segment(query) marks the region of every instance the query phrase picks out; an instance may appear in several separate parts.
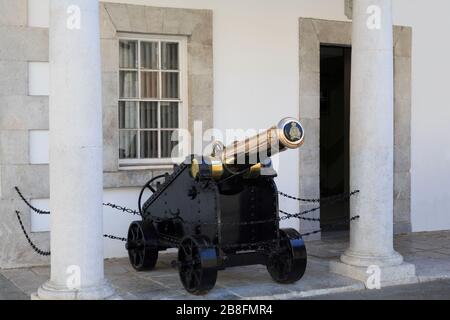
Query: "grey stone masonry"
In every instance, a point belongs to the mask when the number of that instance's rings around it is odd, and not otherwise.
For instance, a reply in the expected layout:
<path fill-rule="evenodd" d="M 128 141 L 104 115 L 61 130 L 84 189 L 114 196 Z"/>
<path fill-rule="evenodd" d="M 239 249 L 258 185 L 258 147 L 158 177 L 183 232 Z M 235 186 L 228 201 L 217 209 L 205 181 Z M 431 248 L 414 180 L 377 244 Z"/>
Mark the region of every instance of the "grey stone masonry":
<path fill-rule="evenodd" d="M 0 0 L 0 42 L 4 45 L 0 46 L 0 268 L 7 268 L 21 266 L 48 264 L 49 259 L 38 256 L 31 250 L 18 224 L 15 214 L 15 210 L 20 210 L 26 229 L 30 230 L 31 217 L 29 209 L 18 199 L 13 186 L 20 186 L 25 190 L 28 199 L 37 198 L 48 198 L 49 188 L 48 165 L 31 165 L 29 157 L 29 130 L 43 129 L 48 131 L 48 97 L 37 97 L 28 95 L 28 62 L 33 61 L 45 62 L 49 60 L 48 37 L 48 29 L 27 27 L 27 0 Z M 37 246 L 47 249 L 49 245 L 49 233 L 34 233 L 33 238 Z"/>
<path fill-rule="evenodd" d="M 50 259 L 34 254 L 22 234 L 15 215 L 15 210 L 20 210 L 26 228 L 30 231 L 31 217 L 29 209 L 18 199 L 14 187 L 19 186 L 27 200 L 49 198 L 49 165 L 31 165 L 29 157 L 29 130 L 49 130 L 49 98 L 45 96 L 28 96 L 28 62 L 47 62 L 49 58 L 49 28 L 28 27 L 27 22 L 27 0 L 0 0 L 0 42 L 8 45 L 0 46 L 0 268 L 9 268 L 48 264 Z M 103 124 L 104 148 L 104 188 L 133 187 L 140 187 L 155 174 L 160 174 L 161 170 L 134 170 L 120 171 L 118 164 L 118 78 L 119 59 L 118 32 L 146 34 L 186 36 L 188 45 L 189 117 L 189 128 L 195 120 L 201 120 L 205 129 L 211 128 L 213 124 L 213 75 L 212 12 L 207 10 L 173 9 L 100 2 L 102 66 Z M 42 249 L 49 250 L 49 233 L 32 233 L 33 241 Z"/>
<path fill-rule="evenodd" d="M 412 65 L 412 58 L 411 54 L 412 42 L 412 29 L 408 27 L 395 26 L 394 31 L 394 110 L 394 233 L 405 233 L 411 231 L 411 103 L 412 87 L 411 83 Z"/>
<path fill-rule="evenodd" d="M 345 0 L 345 14 L 347 18 L 351 20 L 353 16 L 353 0 Z"/>
<path fill-rule="evenodd" d="M 306 18 L 299 18 L 299 48 L 300 82 L 299 86 L 300 96 L 300 118 L 309 137 L 300 151 L 300 194 L 313 197 L 320 197 L 320 53 L 321 44 L 352 46 L 352 23 L 348 22 L 321 20 Z M 411 67 L 412 31 L 410 27 L 394 26 L 394 83 L 395 87 L 394 116 L 394 204 L 394 229 L 395 233 L 411 232 L 411 89 Z M 311 222 L 302 226 L 305 231 L 319 229 L 319 223 Z M 315 212 L 315 217 L 320 218 L 320 212 Z"/>

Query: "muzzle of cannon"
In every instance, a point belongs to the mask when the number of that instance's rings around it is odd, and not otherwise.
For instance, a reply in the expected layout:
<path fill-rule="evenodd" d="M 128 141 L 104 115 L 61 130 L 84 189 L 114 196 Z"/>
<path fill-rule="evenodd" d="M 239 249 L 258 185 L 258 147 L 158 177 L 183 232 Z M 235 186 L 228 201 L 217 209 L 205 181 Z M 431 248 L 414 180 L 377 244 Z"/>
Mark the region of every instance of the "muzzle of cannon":
<path fill-rule="evenodd" d="M 243 141 L 237 141 L 230 145 L 224 148 L 220 142 L 216 142 L 211 155 L 202 159 L 195 157 L 192 158 L 191 173 L 193 177 L 207 178 L 211 177 L 217 180 L 227 178 L 231 175 L 242 174 L 247 173 L 249 169 L 252 174 L 259 173 L 263 167 L 270 165 L 270 157 L 289 149 L 297 149 L 304 143 L 304 130 L 299 121 L 293 118 L 286 118 L 280 121 L 278 125 L 273 127 Z"/>
<path fill-rule="evenodd" d="M 178 268 L 182 284 L 188 292 L 198 295 L 205 294 L 214 287 L 218 271 L 230 267 L 261 264 L 267 266 L 268 272 L 275 281 L 283 284 L 296 282 L 301 279 L 305 271 L 307 261 L 306 250 L 302 237 L 295 229 L 279 229 L 278 191 L 274 179 L 277 174 L 271 164 L 270 157 L 289 149 L 297 149 L 303 144 L 305 135 L 303 127 L 297 119 L 285 118 L 277 125 L 252 137 L 224 147 L 217 142 L 211 155 L 205 156 L 192 155 L 183 163 L 175 167 L 173 173 L 153 178 L 142 188 L 138 205 L 143 220 L 134 222 L 130 225 L 126 246 L 132 266 L 139 271 L 152 270 L 155 266 L 159 252 L 172 248 L 178 248 L 178 259 L 172 264 Z M 153 194 L 142 204 L 143 196 L 148 188 Z M 164 180 L 155 188 L 154 183 L 158 180 Z"/>

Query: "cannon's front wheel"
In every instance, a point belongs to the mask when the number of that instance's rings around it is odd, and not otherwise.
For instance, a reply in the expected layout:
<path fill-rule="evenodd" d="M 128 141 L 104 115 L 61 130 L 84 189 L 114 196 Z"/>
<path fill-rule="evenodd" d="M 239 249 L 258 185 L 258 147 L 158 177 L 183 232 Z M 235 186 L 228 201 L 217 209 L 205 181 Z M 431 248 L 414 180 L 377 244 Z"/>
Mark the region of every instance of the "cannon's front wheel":
<path fill-rule="evenodd" d="M 280 232 L 280 250 L 270 257 L 267 266 L 268 271 L 274 281 L 284 284 L 294 283 L 302 278 L 305 272 L 307 263 L 307 254 L 304 242 L 300 234 L 295 229 L 282 229 Z"/>
<path fill-rule="evenodd" d="M 151 222 L 140 221 L 136 221 L 130 224 L 127 239 L 126 248 L 128 252 L 130 262 L 134 269 L 138 271 L 148 271 L 153 269 L 156 264 L 158 256 L 157 233 L 155 228 Z"/>
<path fill-rule="evenodd" d="M 215 285 L 217 278 L 217 253 L 216 249 L 206 237 L 202 236 L 194 236 L 185 238 L 181 243 L 178 252 L 178 263 L 180 279 L 185 289 L 190 293 L 196 295 L 202 295 L 208 293 Z"/>

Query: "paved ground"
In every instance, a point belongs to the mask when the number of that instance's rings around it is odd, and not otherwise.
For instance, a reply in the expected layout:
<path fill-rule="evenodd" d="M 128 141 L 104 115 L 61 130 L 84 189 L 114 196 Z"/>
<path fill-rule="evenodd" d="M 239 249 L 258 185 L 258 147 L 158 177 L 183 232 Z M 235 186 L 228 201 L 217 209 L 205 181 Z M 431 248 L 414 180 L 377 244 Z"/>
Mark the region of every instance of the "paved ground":
<path fill-rule="evenodd" d="M 359 291 L 337 294 L 318 296 L 306 299 L 311 300 L 450 300 L 450 280 L 442 280 L 440 281 L 436 281 L 417 284 L 390 287 L 379 290 L 367 290 Z"/>
<path fill-rule="evenodd" d="M 24 292 L 17 287 L 10 281 L 4 277 L 5 276 L 0 275 L 0 300 L 25 300 L 29 298 Z"/>
<path fill-rule="evenodd" d="M 126 259 L 114 259 L 105 261 L 105 272 L 108 279 L 116 289 L 119 295 L 125 299 L 257 299 L 265 298 L 274 299 L 287 299 L 302 298 L 347 292 L 362 291 L 364 287 L 363 283 L 344 277 L 329 273 L 329 262 L 339 257 L 348 245 L 348 240 L 345 235 L 340 235 L 323 239 L 322 241 L 307 242 L 309 260 L 306 273 L 302 280 L 295 284 L 283 286 L 273 282 L 263 266 L 255 266 L 234 268 L 219 272 L 218 282 L 214 290 L 205 297 L 194 297 L 187 294 L 183 289 L 178 277 L 177 271 L 171 268 L 170 262 L 177 257 L 173 254 L 161 254 L 155 271 L 143 273 L 138 273 L 133 270 Z M 420 233 L 408 235 L 403 235 L 395 237 L 395 247 L 404 256 L 406 261 L 415 263 L 419 282 L 424 282 L 450 279 L 450 231 L 446 232 Z M 35 267 L 23 269 L 0 270 L 0 299 L 14 299 L 27 298 L 44 282 L 49 278 L 49 267 Z M 376 293 L 361 292 L 362 296 L 369 294 L 383 296 L 385 291 L 388 298 L 390 294 L 395 295 L 396 289 L 385 289 Z M 427 284 L 423 290 L 432 290 L 438 288 L 443 282 L 436 284 Z M 424 284 L 411 287 L 420 295 Z M 447 292 L 442 291 L 442 298 L 448 298 Z M 409 291 L 405 298 L 411 297 Z M 436 289 L 436 296 L 440 293 Z"/>

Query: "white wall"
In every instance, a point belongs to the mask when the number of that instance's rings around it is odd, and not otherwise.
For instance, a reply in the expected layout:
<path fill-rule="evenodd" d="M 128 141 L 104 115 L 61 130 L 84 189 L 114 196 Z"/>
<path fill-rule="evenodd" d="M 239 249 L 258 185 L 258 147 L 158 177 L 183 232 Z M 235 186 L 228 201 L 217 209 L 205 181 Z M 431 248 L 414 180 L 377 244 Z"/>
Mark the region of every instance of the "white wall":
<path fill-rule="evenodd" d="M 49 164 L 49 130 L 29 130 L 29 158 L 30 164 Z"/>
<path fill-rule="evenodd" d="M 298 54 L 298 17 L 307 17 L 345 21 L 343 0 L 151 0 L 108 0 L 114 2 L 170 7 L 209 9 L 214 10 L 214 92 L 215 126 L 220 129 L 235 128 L 267 128 L 285 116 L 298 116 L 299 77 Z M 447 16 L 450 11 L 450 2 L 446 0 L 394 0 L 394 24 L 413 26 L 412 163 L 412 222 L 414 231 L 450 229 L 450 129 L 447 123 L 450 118 L 450 109 L 448 105 L 448 77 L 450 66 L 447 56 L 450 51 L 450 42 L 446 33 L 450 30 L 450 21 Z M 294 195 L 298 194 L 298 153 L 291 151 L 281 155 L 278 184 L 280 189 Z M 295 202 L 282 200 L 280 207 L 289 211 L 299 210 Z M 118 219 L 115 225 L 118 233 L 127 223 Z M 123 194 L 123 200 L 131 201 L 130 194 Z M 122 197 L 118 192 L 115 196 L 119 204 Z"/>
<path fill-rule="evenodd" d="M 450 0 L 394 0 L 394 19 L 397 24 L 409 25 L 413 27 L 413 47 L 412 58 L 413 62 L 412 79 L 413 84 L 412 99 L 412 222 L 414 231 L 426 231 L 450 229 L 450 105 L 449 101 L 450 69 L 449 55 L 450 49 L 450 20 L 448 16 L 450 12 Z"/>
<path fill-rule="evenodd" d="M 30 61 L 28 64 L 28 95 L 33 96 L 44 96 L 49 95 L 49 62 L 34 62 Z"/>
<path fill-rule="evenodd" d="M 113 209 L 109 207 L 104 207 L 103 212 L 103 233 L 120 237 L 127 237 L 128 228 L 131 222 L 140 220 L 140 216 L 136 216 Z M 138 208 L 138 199 L 140 188 L 122 188 L 118 189 L 106 189 L 104 192 L 104 203 L 113 203 L 117 205 L 135 210 Z M 104 241 L 104 254 L 105 258 L 123 257 L 127 255 L 127 251 L 125 249 L 125 243 L 117 240 L 112 240 L 105 238 Z"/>

